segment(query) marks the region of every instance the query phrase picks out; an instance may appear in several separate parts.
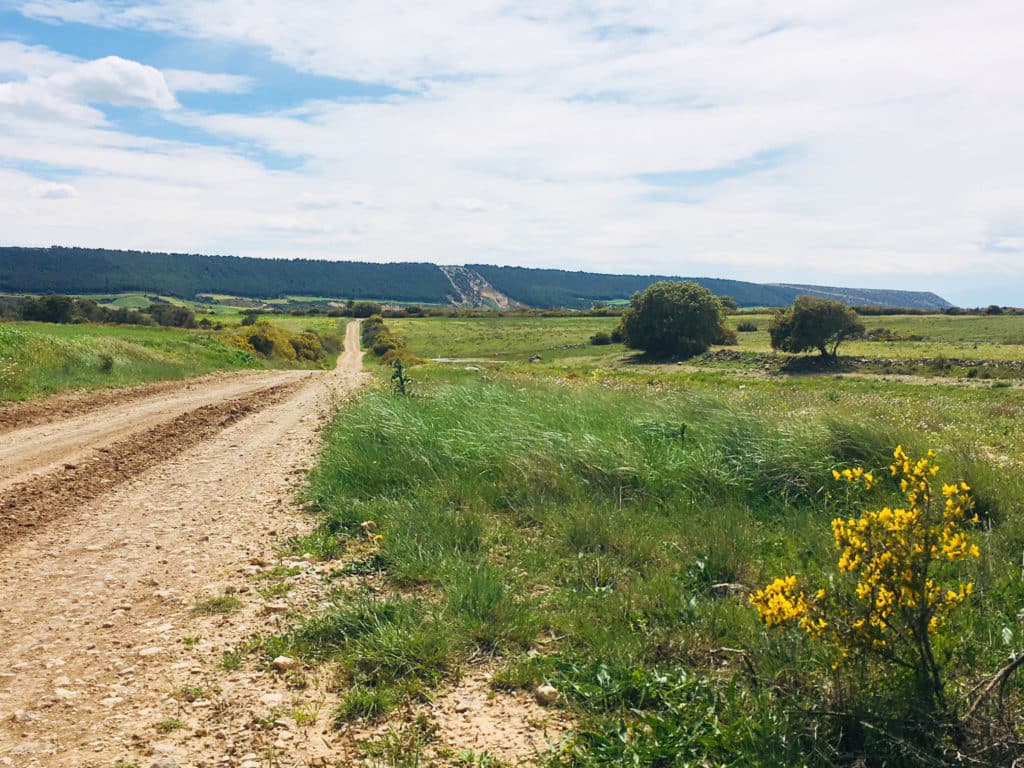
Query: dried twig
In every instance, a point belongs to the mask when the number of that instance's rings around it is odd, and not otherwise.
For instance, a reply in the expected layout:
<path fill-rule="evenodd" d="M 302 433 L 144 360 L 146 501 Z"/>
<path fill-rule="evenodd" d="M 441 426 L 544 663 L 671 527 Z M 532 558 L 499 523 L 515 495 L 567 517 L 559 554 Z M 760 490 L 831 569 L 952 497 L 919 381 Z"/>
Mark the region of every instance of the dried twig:
<path fill-rule="evenodd" d="M 1011 675 L 1019 668 L 1024 665 L 1024 653 L 1016 659 L 995 673 L 983 686 L 964 716 L 964 721 L 972 718 L 983 703 L 994 691 L 999 690 L 1001 698 L 1003 690 Z"/>

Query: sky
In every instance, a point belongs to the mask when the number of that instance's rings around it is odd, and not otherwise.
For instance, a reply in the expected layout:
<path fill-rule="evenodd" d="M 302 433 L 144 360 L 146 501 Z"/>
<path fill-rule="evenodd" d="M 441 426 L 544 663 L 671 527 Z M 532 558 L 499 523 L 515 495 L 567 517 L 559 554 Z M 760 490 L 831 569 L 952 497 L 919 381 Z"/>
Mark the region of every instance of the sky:
<path fill-rule="evenodd" d="M 933 291 L 960 305 L 1024 305 L 1024 9 L 1019 0 L 714 0 L 472 0 L 288 0 L 0 0 L 0 245 L 66 245 L 272 257 L 497 264 Z"/>

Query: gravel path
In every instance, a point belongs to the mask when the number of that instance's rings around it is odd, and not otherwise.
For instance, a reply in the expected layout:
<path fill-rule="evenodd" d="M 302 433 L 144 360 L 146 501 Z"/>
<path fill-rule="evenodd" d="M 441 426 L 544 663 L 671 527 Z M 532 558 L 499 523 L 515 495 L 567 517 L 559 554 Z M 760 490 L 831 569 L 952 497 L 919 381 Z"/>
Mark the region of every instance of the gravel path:
<path fill-rule="evenodd" d="M 114 766 L 118 761 L 141 766 L 214 766 L 307 765 L 316 760 L 317 740 L 296 732 L 302 718 L 291 717 L 295 680 L 272 670 L 219 672 L 221 654 L 254 633 L 280 626 L 288 600 L 260 595 L 252 577 L 280 560 L 275 553 L 285 537 L 308 529 L 310 524 L 293 502 L 294 487 L 319 450 L 318 429 L 334 404 L 364 383 L 356 322 L 346 335 L 346 350 L 335 371 L 319 374 L 286 372 L 219 381 L 205 388 L 173 390 L 46 425 L 5 432 L 0 451 L 0 500 L 9 501 L 52 470 L 95 460 L 98 448 L 117 457 L 127 443 L 133 455 L 150 451 L 153 456 L 95 498 L 58 496 L 44 522 L 0 544 L 0 766 Z M 238 419 L 224 418 L 213 435 L 203 431 L 194 445 L 145 440 L 150 431 L 206 406 L 229 409 Z M 192 609 L 199 601 L 230 593 L 240 605 L 230 614 L 198 615 Z M 311 577 L 303 598 L 316 600 L 319 581 Z M 296 562 L 291 570 L 315 575 L 316 567 Z M 285 384 L 276 397 L 265 398 L 266 390 Z M 256 728 L 253 718 L 273 718 Z"/>

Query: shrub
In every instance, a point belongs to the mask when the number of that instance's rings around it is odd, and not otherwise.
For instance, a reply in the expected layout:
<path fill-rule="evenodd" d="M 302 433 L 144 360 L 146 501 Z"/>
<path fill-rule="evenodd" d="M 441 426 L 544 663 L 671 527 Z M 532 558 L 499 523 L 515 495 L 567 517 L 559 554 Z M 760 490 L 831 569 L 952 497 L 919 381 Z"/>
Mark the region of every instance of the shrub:
<path fill-rule="evenodd" d="M 298 359 L 318 362 L 324 359 L 327 353 L 323 342 L 320 336 L 316 331 L 307 329 L 298 335 L 288 339 Z"/>
<path fill-rule="evenodd" d="M 362 301 L 353 303 L 348 309 L 350 316 L 358 318 L 368 318 L 375 315 L 379 316 L 382 311 L 382 304 L 375 302 Z"/>
<path fill-rule="evenodd" d="M 244 349 L 251 350 L 266 358 L 288 361 L 296 361 L 298 357 L 287 333 L 266 321 L 260 321 L 244 328 L 235 338 L 236 342 Z"/>
<path fill-rule="evenodd" d="M 154 304 L 146 311 L 158 325 L 170 327 L 193 328 L 197 326 L 195 314 L 192 310 L 186 307 L 169 304 Z"/>
<path fill-rule="evenodd" d="M 653 284 L 641 293 L 634 294 L 622 317 L 620 328 L 625 341 L 629 347 L 643 350 L 652 355 L 660 357 L 697 355 L 705 351 L 713 344 L 727 341 L 730 333 L 723 327 L 721 303 L 710 291 L 694 283 L 661 281 Z"/>
<path fill-rule="evenodd" d="M 411 356 L 406 353 L 400 340 L 394 337 L 380 315 L 374 315 L 363 321 L 361 332 L 361 339 L 363 346 L 368 348 L 378 357 L 382 358 L 383 362 L 390 364 L 399 359 L 411 359 Z"/>
<path fill-rule="evenodd" d="M 776 312 L 769 327 L 772 348 L 783 351 L 796 353 L 818 349 L 823 357 L 835 357 L 839 345 L 843 340 L 864 334 L 864 327 L 855 311 L 840 302 L 802 296 L 797 298 L 791 309 Z"/>
<path fill-rule="evenodd" d="M 759 330 L 757 324 L 751 321 L 741 321 L 737 326 L 737 332 L 755 332 Z"/>
<path fill-rule="evenodd" d="M 393 350 L 398 349 L 399 345 L 397 341 L 388 333 L 382 333 L 377 336 L 374 341 L 371 348 L 374 354 L 379 357 Z"/>
<path fill-rule="evenodd" d="M 608 345 L 612 343 L 611 334 L 604 332 L 598 332 L 590 337 L 590 344 L 597 346 Z"/>
<path fill-rule="evenodd" d="M 915 461 L 897 446 L 890 471 L 898 480 L 907 506 L 865 512 L 859 517 L 833 519 L 832 533 L 839 556 L 829 588 L 810 595 L 801 588 L 795 576 L 780 577 L 750 597 L 767 627 L 799 626 L 812 638 L 830 644 L 835 668 L 858 662 L 860 678 L 870 671 L 866 661 L 877 662 L 891 670 L 908 674 L 913 691 L 909 700 L 920 713 L 929 714 L 946 710 L 943 666 L 932 643 L 946 626 L 951 613 L 971 596 L 974 584 L 945 568 L 946 564 L 980 556 L 979 547 L 972 542 L 969 527 L 979 522 L 967 483 L 942 484 L 940 496 L 933 491 L 933 480 L 940 468 L 931 461 L 934 453 Z M 833 470 L 834 477 L 872 489 L 876 482 L 872 473 L 859 469 Z"/>

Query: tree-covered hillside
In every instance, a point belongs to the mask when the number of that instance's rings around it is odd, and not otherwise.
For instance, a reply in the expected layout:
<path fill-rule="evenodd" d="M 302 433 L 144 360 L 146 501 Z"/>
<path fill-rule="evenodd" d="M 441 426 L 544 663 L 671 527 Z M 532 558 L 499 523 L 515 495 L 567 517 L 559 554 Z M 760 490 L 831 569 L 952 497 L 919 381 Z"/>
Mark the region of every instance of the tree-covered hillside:
<path fill-rule="evenodd" d="M 469 285 L 480 306 L 512 306 L 519 304 L 529 307 L 587 309 L 595 303 L 622 300 L 660 280 L 692 279 L 718 296 L 731 295 L 740 307 L 789 306 L 799 294 L 840 300 L 847 304 L 941 310 L 951 305 L 932 293 L 764 284 L 713 278 L 685 278 L 650 275 L 617 275 L 547 269 L 477 265 L 446 268 L 462 287 L 457 288 L 444 270 L 431 263 L 368 263 L 299 259 L 287 260 L 75 248 L 32 248 L 0 247 L 0 293 L 104 294 L 142 292 L 191 298 L 199 294 L 226 294 L 232 296 L 262 298 L 301 296 L 444 304 L 464 304 L 463 288 Z"/>
<path fill-rule="evenodd" d="M 718 295 L 731 295 L 741 307 L 766 306 L 789 306 L 798 295 L 812 295 L 841 300 L 849 305 L 871 305 L 925 309 L 943 309 L 952 305 L 933 293 L 764 284 L 713 278 L 690 278 L 650 275 L 617 275 L 484 265 L 470 265 L 496 289 L 517 301 L 530 306 L 583 308 L 591 306 L 594 301 L 609 301 L 627 299 L 635 292 L 644 290 L 652 283 L 663 280 L 692 280 Z"/>
<path fill-rule="evenodd" d="M 449 280 L 436 265 L 423 263 L 401 263 L 385 264 L 312 260 L 286 260 L 70 248 L 7 248 L 0 248 L 0 292 L 88 294 L 142 291 L 189 298 L 199 293 L 226 294 L 249 297 L 272 297 L 288 295 L 386 299 L 399 301 L 444 303 L 453 291 Z"/>

